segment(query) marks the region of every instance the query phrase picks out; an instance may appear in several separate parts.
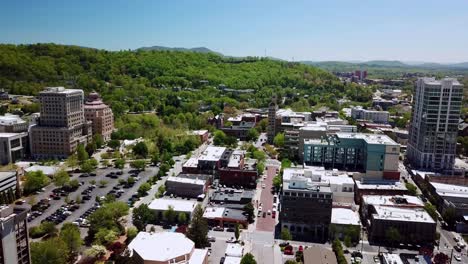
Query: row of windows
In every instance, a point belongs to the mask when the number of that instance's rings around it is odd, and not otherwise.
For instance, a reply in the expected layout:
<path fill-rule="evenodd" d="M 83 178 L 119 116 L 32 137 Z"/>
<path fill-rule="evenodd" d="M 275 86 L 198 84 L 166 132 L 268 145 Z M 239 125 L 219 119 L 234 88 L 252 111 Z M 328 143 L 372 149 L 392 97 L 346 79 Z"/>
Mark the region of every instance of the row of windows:
<path fill-rule="evenodd" d="M 298 197 L 313 198 L 322 198 L 331 199 L 331 194 L 324 194 L 318 193 L 320 194 L 315 193 L 311 193 L 295 192 L 290 192 L 286 191 L 285 193 L 284 191 L 284 196 Z"/>

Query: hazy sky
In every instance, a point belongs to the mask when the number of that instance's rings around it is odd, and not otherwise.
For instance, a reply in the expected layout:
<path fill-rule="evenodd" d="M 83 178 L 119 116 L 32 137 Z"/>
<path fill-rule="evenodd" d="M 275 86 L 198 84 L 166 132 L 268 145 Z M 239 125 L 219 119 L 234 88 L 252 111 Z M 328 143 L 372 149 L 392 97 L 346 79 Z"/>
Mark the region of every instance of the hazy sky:
<path fill-rule="evenodd" d="M 198 47 L 204 46 L 227 55 L 240 56 L 261 56 L 266 55 L 289 60 L 369 60 L 380 59 L 414 61 L 453 62 L 468 61 L 468 0 L 382 0 L 340 1 L 324 0 L 320 1 L 276 0 L 263 1 L 249 0 L 243 1 L 227 0 L 207 1 L 203 0 L 183 1 L 104 0 L 48 1 L 4 0 L 0 5 L 0 43 L 26 43 L 51 42 L 92 47 L 112 50 L 133 49 L 144 46 Z"/>

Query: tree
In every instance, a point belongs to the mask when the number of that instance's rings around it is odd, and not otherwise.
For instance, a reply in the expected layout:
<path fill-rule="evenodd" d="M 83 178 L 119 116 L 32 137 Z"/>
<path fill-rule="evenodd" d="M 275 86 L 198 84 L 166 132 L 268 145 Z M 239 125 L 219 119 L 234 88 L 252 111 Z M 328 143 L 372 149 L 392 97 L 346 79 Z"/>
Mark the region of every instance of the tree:
<path fill-rule="evenodd" d="M 240 236 L 240 232 L 239 225 L 240 224 L 236 223 L 235 228 L 235 235 L 236 241 L 238 241 Z"/>
<path fill-rule="evenodd" d="M 190 239 L 195 243 L 195 247 L 198 248 L 204 248 L 207 244 L 208 246 L 208 224 L 205 218 L 203 218 L 203 210 L 200 204 L 198 204 L 195 209 L 193 213 L 191 221 L 186 235 Z"/>
<path fill-rule="evenodd" d="M 54 175 L 53 179 L 54 183 L 57 187 L 61 187 L 68 183 L 70 181 L 70 177 L 68 173 L 62 168 L 57 172 Z"/>
<path fill-rule="evenodd" d="M 418 192 L 417 189 L 417 187 L 413 184 L 409 182 L 405 184 L 406 187 L 410 195 L 416 196 Z"/>
<path fill-rule="evenodd" d="M 273 179 L 273 185 L 277 191 L 278 190 L 281 188 L 282 183 L 282 179 L 280 175 L 276 175 Z"/>
<path fill-rule="evenodd" d="M 433 207 L 433 205 L 429 203 L 425 203 L 424 208 L 428 214 L 432 217 L 434 221 L 437 221 L 438 217 L 437 216 L 437 211 L 435 207 L 434 205 Z"/>
<path fill-rule="evenodd" d="M 87 161 L 82 162 L 80 166 L 80 170 L 85 173 L 89 173 L 93 171 L 94 169 L 93 165 L 88 161 L 90 160 L 85 160 Z"/>
<path fill-rule="evenodd" d="M 70 204 L 71 200 L 70 201 L 69 195 L 67 195 L 64 200 L 64 201 L 66 204 Z"/>
<path fill-rule="evenodd" d="M 71 180 L 64 186 L 68 186 L 70 189 L 75 190 L 80 186 L 80 184 L 78 180 L 76 179 L 72 179 L 74 180 Z"/>
<path fill-rule="evenodd" d="M 285 137 L 284 133 L 278 133 L 274 138 L 273 142 L 276 147 L 280 148 L 284 147 L 285 141 Z"/>
<path fill-rule="evenodd" d="M 114 149 L 116 149 L 120 147 L 120 141 L 118 140 L 113 139 L 111 140 L 106 144 L 111 148 Z"/>
<path fill-rule="evenodd" d="M 181 212 L 179 212 L 178 217 L 178 223 L 181 224 L 185 224 L 187 222 L 187 218 L 188 218 L 186 214 L 187 213 Z"/>
<path fill-rule="evenodd" d="M 146 165 L 146 161 L 144 160 L 135 160 L 131 162 L 130 166 L 133 168 L 140 170 L 145 170 Z"/>
<path fill-rule="evenodd" d="M 148 148 L 145 142 L 138 142 L 132 149 L 133 153 L 137 156 L 144 158 L 146 158 L 148 154 Z"/>
<path fill-rule="evenodd" d="M 220 130 L 218 130 L 214 132 L 213 143 L 218 146 L 220 145 L 224 145 L 227 138 L 226 134 L 222 131 Z"/>
<path fill-rule="evenodd" d="M 90 180 L 89 182 L 91 185 L 95 185 L 96 184 L 96 180 L 92 179 L 94 180 Z"/>
<path fill-rule="evenodd" d="M 97 146 L 95 142 L 93 141 L 89 142 L 86 146 L 85 149 L 89 156 L 90 156 L 97 150 Z"/>
<path fill-rule="evenodd" d="M 138 189 L 138 193 L 141 197 L 142 196 L 146 195 L 149 190 L 151 189 L 151 185 L 148 183 L 143 183 Z"/>
<path fill-rule="evenodd" d="M 72 154 L 74 155 L 70 155 L 65 162 L 66 166 L 67 166 L 72 169 L 76 168 L 79 164 L 78 158 L 76 154 Z"/>
<path fill-rule="evenodd" d="M 247 135 L 247 141 L 255 141 L 257 140 L 259 136 L 259 132 L 254 128 L 252 128 L 248 130 Z"/>
<path fill-rule="evenodd" d="M 260 175 L 262 175 L 264 171 L 265 167 L 264 163 L 262 162 L 258 162 L 257 165 L 257 173 Z"/>
<path fill-rule="evenodd" d="M 76 203 L 79 204 L 82 202 L 82 199 L 80 195 L 77 195 L 75 198 Z"/>
<path fill-rule="evenodd" d="M 281 239 L 286 241 L 291 240 L 292 240 L 292 237 L 288 229 L 287 228 L 283 228 L 281 231 Z"/>
<path fill-rule="evenodd" d="M 95 144 L 97 148 L 101 148 L 104 144 L 104 140 L 101 134 L 95 134 L 94 136 L 93 134 L 93 139 L 92 139 Z"/>
<path fill-rule="evenodd" d="M 26 179 L 23 187 L 26 194 L 29 194 L 38 190 L 42 188 L 47 185 L 50 181 L 50 180 L 43 172 L 39 170 L 40 171 L 27 172 L 26 175 Z"/>
<path fill-rule="evenodd" d="M 69 258 L 67 246 L 65 242 L 58 238 L 54 238 L 46 240 L 39 242 L 32 242 L 30 246 L 31 254 L 31 259 L 33 264 L 41 264 L 45 263 L 50 264 L 64 264 L 68 263 Z"/>
<path fill-rule="evenodd" d="M 288 260 L 283 264 L 297 264 L 299 263 L 294 260 L 288 259 L 290 260 Z"/>
<path fill-rule="evenodd" d="M 158 152 L 155 152 L 151 157 L 151 163 L 155 165 L 160 161 L 160 156 Z"/>
<path fill-rule="evenodd" d="M 119 233 L 123 233 L 124 229 L 120 222 L 120 218 L 128 214 L 129 208 L 127 204 L 119 201 L 114 201 L 116 202 L 104 203 L 102 206 L 89 216 L 89 221 L 90 227 L 88 231 L 88 237 L 90 241 L 95 240 L 95 235 L 102 229 L 112 230 Z"/>
<path fill-rule="evenodd" d="M 127 230 L 127 244 L 128 244 L 136 237 L 138 233 L 138 229 L 135 227 L 129 227 Z"/>
<path fill-rule="evenodd" d="M 123 158 L 119 158 L 115 160 L 114 163 L 115 167 L 121 169 L 123 169 L 125 165 L 125 160 Z"/>
<path fill-rule="evenodd" d="M 104 246 L 100 245 L 92 245 L 91 248 L 90 248 L 85 251 L 85 255 L 92 258 L 98 259 L 105 255 L 107 252 L 106 248 Z"/>
<path fill-rule="evenodd" d="M 71 223 L 66 223 L 62 226 L 59 237 L 66 245 L 67 246 L 69 255 L 71 256 L 76 254 L 83 243 L 80 232 L 79 228 L 75 225 Z"/>
<path fill-rule="evenodd" d="M 394 227 L 390 227 L 386 230 L 385 235 L 385 236 L 389 242 L 393 245 L 401 241 L 402 237 L 399 231 Z"/>
<path fill-rule="evenodd" d="M 45 235 L 47 235 L 47 237 L 53 237 L 57 236 L 58 232 L 58 230 L 56 226 L 51 222 L 46 222 L 48 221 L 41 223 L 41 227 Z"/>
<path fill-rule="evenodd" d="M 166 221 L 171 224 L 174 223 L 176 216 L 176 212 L 175 212 L 173 207 L 171 206 L 169 206 L 168 209 L 163 212 L 163 216 L 165 220 Z"/>
<path fill-rule="evenodd" d="M 144 231 L 147 224 L 150 224 L 155 222 L 155 213 L 150 209 L 149 209 L 148 205 L 143 203 L 138 207 L 134 208 L 133 213 L 133 223 L 138 230 L 140 231 Z"/>
<path fill-rule="evenodd" d="M 158 189 L 158 191 L 155 196 L 155 198 L 159 198 L 163 196 L 163 195 L 166 190 L 165 185 L 160 185 Z"/>
<path fill-rule="evenodd" d="M 433 260 L 434 264 L 448 264 L 449 262 L 449 256 L 441 252 L 440 252 L 435 255 Z"/>
<path fill-rule="evenodd" d="M 255 264 L 257 263 L 254 257 L 251 253 L 246 253 L 242 258 L 240 263 L 243 264 Z"/>
<path fill-rule="evenodd" d="M 351 247 L 352 245 L 351 237 L 347 235 L 344 237 L 344 243 L 346 247 Z"/>
<path fill-rule="evenodd" d="M 254 220 L 255 215 L 254 214 L 254 207 L 252 203 L 249 203 L 245 205 L 243 209 L 247 215 L 247 216 L 249 223 L 252 223 Z"/>
<path fill-rule="evenodd" d="M 89 155 L 85 148 L 86 147 L 82 144 L 79 144 L 77 147 L 77 157 L 79 161 L 79 162 L 83 162 L 89 158 Z"/>
<path fill-rule="evenodd" d="M 94 242 L 101 245 L 107 246 L 118 238 L 118 234 L 114 230 L 110 229 L 102 228 L 98 230 L 99 231 L 95 234 L 95 238 Z"/>
<path fill-rule="evenodd" d="M 456 214 L 456 210 L 452 207 L 449 207 L 444 211 L 442 216 L 445 221 L 449 227 L 453 227 L 454 226 L 457 219 L 455 218 L 457 218 Z"/>
<path fill-rule="evenodd" d="M 106 180 L 100 180 L 99 183 L 100 187 L 105 187 L 108 183 L 108 181 Z"/>

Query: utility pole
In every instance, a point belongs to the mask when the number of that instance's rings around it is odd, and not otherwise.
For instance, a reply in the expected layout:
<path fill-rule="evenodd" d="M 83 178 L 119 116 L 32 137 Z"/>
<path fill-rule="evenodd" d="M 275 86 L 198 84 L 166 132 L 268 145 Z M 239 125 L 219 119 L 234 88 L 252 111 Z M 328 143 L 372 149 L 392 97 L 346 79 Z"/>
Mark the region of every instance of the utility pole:
<path fill-rule="evenodd" d="M 453 254 L 453 250 L 455 249 L 452 248 L 450 256 L 450 264 L 452 264 Z"/>

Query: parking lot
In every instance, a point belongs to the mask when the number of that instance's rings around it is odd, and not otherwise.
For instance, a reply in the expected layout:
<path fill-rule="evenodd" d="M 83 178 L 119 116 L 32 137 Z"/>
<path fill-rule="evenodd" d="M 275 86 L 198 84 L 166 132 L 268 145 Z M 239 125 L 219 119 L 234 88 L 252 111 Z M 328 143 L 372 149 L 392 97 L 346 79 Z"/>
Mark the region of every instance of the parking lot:
<path fill-rule="evenodd" d="M 118 200 L 127 202 L 138 189 L 140 185 L 148 180 L 152 176 L 156 175 L 158 171 L 158 167 L 149 167 L 144 171 L 140 172 L 136 178 L 133 186 L 125 186 L 119 184 L 119 179 L 127 180 L 130 176 L 131 169 L 126 169 L 120 170 L 112 168 L 97 169 L 96 176 L 80 177 L 81 173 L 73 173 L 70 179 L 76 179 L 80 182 L 81 186 L 77 189 L 68 193 L 62 193 L 52 184 L 46 187 L 44 191 L 36 196 L 37 201 L 48 199 L 50 206 L 39 215 L 30 220 L 29 226 L 34 226 L 38 225 L 47 218 L 49 221 L 53 221 L 60 226 L 65 221 L 70 222 L 74 222 L 82 216 L 90 209 L 94 207 L 96 203 L 96 197 L 101 197 L 110 194 L 116 194 Z M 76 203 L 70 206 L 65 204 L 65 198 L 68 194 L 69 200 L 75 200 L 78 196 L 82 198 L 82 203 Z M 102 180 L 108 181 L 104 188 L 98 183 Z M 96 182 L 97 187 L 92 187 L 91 180 Z M 57 196 L 57 193 L 59 198 L 52 198 L 53 195 Z M 117 175 L 119 171 L 122 171 L 121 175 Z M 34 210 L 31 214 L 33 216 Z"/>

